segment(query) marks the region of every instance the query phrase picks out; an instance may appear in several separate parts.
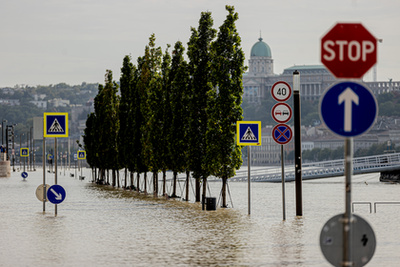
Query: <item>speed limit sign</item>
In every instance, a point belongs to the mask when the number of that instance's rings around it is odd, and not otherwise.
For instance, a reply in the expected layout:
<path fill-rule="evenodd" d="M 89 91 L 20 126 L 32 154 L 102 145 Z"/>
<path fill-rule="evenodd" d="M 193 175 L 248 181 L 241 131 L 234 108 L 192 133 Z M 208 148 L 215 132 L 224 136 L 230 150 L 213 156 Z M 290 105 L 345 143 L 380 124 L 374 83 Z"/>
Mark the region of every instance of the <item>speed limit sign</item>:
<path fill-rule="evenodd" d="M 271 94 L 276 101 L 283 102 L 288 100 L 291 96 L 292 92 L 291 88 L 288 83 L 282 81 L 278 81 L 280 82 L 277 82 L 273 85 L 271 90 Z"/>

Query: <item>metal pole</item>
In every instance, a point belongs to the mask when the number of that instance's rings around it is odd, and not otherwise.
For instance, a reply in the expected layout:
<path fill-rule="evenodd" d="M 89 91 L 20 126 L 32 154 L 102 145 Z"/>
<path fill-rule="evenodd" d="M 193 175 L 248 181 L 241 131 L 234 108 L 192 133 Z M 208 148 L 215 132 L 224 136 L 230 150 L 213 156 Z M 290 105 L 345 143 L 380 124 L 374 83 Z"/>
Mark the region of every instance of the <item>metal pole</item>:
<path fill-rule="evenodd" d="M 287 220 L 286 219 L 285 199 L 285 180 L 284 163 L 284 154 L 283 145 L 281 145 L 281 168 L 282 186 L 282 198 L 283 216 L 283 221 Z"/>
<path fill-rule="evenodd" d="M 46 197 L 46 173 L 46 157 L 45 152 L 46 148 L 45 137 L 43 137 L 43 153 L 42 157 L 43 163 L 42 162 L 43 168 L 43 212 L 45 212 L 45 207 Z"/>
<path fill-rule="evenodd" d="M 352 224 L 351 201 L 351 180 L 353 165 L 352 160 L 353 162 L 353 138 L 346 138 L 345 141 L 345 174 L 345 211 L 343 219 L 343 259 L 342 266 L 353 266 L 352 259 L 352 254 L 351 246 L 352 248 L 351 240 Z"/>
<path fill-rule="evenodd" d="M 250 216 L 251 210 L 251 196 L 250 191 L 251 179 L 250 170 L 251 156 L 251 152 L 250 154 L 251 147 L 249 146 L 247 146 L 248 158 L 248 213 Z"/>
<path fill-rule="evenodd" d="M 15 172 L 15 149 L 14 144 L 15 142 L 14 133 L 15 135 L 14 130 L 14 124 L 12 127 L 12 158 L 13 172 Z"/>
<path fill-rule="evenodd" d="M 296 195 L 296 216 L 303 216 L 302 205 L 302 178 L 301 147 L 301 114 L 300 109 L 301 111 L 300 98 L 300 74 L 297 70 L 293 72 L 293 97 L 294 127 L 294 140 L 295 162 L 295 183 L 296 191 L 295 189 Z"/>
<path fill-rule="evenodd" d="M 54 138 L 55 141 L 54 146 L 54 150 L 55 150 L 54 154 L 55 170 L 55 185 L 57 185 L 57 152 L 58 154 L 57 149 L 57 138 Z M 55 204 L 55 216 L 57 216 L 57 204 Z"/>

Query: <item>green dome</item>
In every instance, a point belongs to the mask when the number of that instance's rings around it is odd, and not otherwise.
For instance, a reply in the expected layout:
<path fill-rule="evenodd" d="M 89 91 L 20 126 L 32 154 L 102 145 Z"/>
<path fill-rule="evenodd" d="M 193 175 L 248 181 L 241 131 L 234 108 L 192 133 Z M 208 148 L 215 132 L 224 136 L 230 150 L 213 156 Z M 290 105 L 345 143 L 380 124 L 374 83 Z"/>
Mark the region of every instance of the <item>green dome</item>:
<path fill-rule="evenodd" d="M 272 56 L 270 47 L 264 42 L 261 40 L 264 40 L 260 37 L 258 42 L 254 44 L 251 50 L 251 57 L 267 57 L 271 58 Z"/>

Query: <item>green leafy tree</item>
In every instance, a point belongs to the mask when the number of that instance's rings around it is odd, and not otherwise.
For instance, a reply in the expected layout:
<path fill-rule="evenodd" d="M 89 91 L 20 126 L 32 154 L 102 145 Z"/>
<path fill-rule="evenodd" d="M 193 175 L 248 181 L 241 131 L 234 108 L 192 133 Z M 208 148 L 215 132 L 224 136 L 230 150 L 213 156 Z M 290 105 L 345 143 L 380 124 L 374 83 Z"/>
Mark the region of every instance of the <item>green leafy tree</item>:
<path fill-rule="evenodd" d="M 207 178 L 210 174 L 209 169 L 205 166 L 207 149 L 206 146 L 206 134 L 208 125 L 207 108 L 208 96 L 209 92 L 213 90 L 212 77 L 212 70 L 211 63 L 213 59 L 211 48 L 211 43 L 216 34 L 216 30 L 212 28 L 213 24 L 213 20 L 210 12 L 201 12 L 198 29 L 191 28 L 192 33 L 188 45 L 188 55 L 189 61 L 191 97 L 189 104 L 189 155 L 189 165 L 194 177 L 196 180 L 196 201 L 200 201 L 200 180 L 203 179 L 203 196 L 205 196 L 206 182 Z"/>
<path fill-rule="evenodd" d="M 168 131 L 167 136 L 169 155 L 168 167 L 173 171 L 174 177 L 174 186 L 176 183 L 176 179 L 177 173 L 183 172 L 188 169 L 188 101 L 190 93 L 189 90 L 189 78 L 188 65 L 184 58 L 184 48 L 181 42 L 177 41 L 174 46 L 171 67 L 169 74 L 170 86 L 169 94 L 166 95 L 166 104 L 167 106 L 169 101 L 169 109 L 165 113 L 166 117 L 164 118 L 165 122 L 170 122 L 170 127 L 165 129 Z M 188 200 L 189 175 L 187 175 L 186 188 L 186 195 L 185 199 Z"/>
<path fill-rule="evenodd" d="M 149 39 L 149 43 L 145 49 L 145 54 L 141 61 L 140 74 L 138 82 L 138 89 L 140 97 L 140 111 L 143 117 L 143 122 L 140 126 L 141 134 L 141 140 L 140 140 L 142 148 L 140 156 L 141 158 L 142 171 L 144 172 L 144 190 L 147 194 L 147 172 L 150 170 L 154 172 L 159 170 L 158 161 L 157 162 L 159 155 L 155 155 L 155 140 L 157 140 L 157 136 L 152 136 L 153 133 L 158 135 L 154 130 L 158 125 L 159 120 L 156 109 L 158 108 L 160 103 L 157 102 L 161 85 L 159 72 L 161 67 L 162 52 L 160 47 L 155 47 L 155 36 L 153 33 Z"/>
<path fill-rule="evenodd" d="M 121 70 L 120 87 L 121 96 L 118 115 L 119 115 L 119 121 L 120 125 L 118 133 L 118 149 L 119 159 L 121 167 L 129 169 L 131 172 L 135 170 L 132 168 L 131 159 L 131 153 L 133 145 L 131 134 L 133 127 L 133 123 L 131 114 L 133 109 L 133 105 L 132 88 L 134 84 L 134 76 L 135 68 L 131 62 L 131 58 L 129 56 L 125 56 Z M 127 184 L 127 173 L 125 170 L 125 187 Z M 131 179 L 131 188 L 133 188 L 133 179 Z"/>
<path fill-rule="evenodd" d="M 242 110 L 241 106 L 243 90 L 242 77 L 245 70 L 244 63 L 244 54 L 240 46 L 241 40 L 236 28 L 235 22 L 238 20 L 238 15 L 232 6 L 226 6 L 226 10 L 229 12 L 224 23 L 220 26 L 217 39 L 213 42 L 214 58 L 213 62 L 214 88 L 209 94 L 208 118 L 207 141 L 207 166 L 213 175 L 222 178 L 223 183 L 222 192 L 222 206 L 227 208 L 226 201 L 226 189 L 227 179 L 233 177 L 237 169 L 239 169 L 242 163 L 241 152 L 241 147 L 236 144 L 236 122 L 242 119 Z"/>

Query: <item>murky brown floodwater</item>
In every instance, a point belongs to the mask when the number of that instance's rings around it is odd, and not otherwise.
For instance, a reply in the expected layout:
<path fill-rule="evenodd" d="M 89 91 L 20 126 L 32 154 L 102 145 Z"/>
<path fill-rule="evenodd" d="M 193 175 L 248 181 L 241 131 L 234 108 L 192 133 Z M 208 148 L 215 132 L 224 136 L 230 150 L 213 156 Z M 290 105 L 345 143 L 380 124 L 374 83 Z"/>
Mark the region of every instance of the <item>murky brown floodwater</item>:
<path fill-rule="evenodd" d="M 200 205 L 192 202 L 188 203 L 178 200 L 155 199 L 127 191 L 89 184 L 90 170 L 85 171 L 86 181 L 81 181 L 69 176 L 69 171 L 58 176 L 58 183 L 66 189 L 67 199 L 58 206 L 58 216 L 54 217 L 54 204 L 46 203 L 46 213 L 42 213 L 43 205 L 35 196 L 36 189 L 42 182 L 42 171 L 29 172 L 29 176 L 24 182 L 19 172 L 13 173 L 11 178 L 0 178 L 0 266 L 305 266 L 331 266 L 322 255 L 319 244 L 319 235 L 325 222 L 335 215 L 344 212 L 344 177 L 307 181 L 303 182 L 304 217 L 295 217 L 294 183 L 286 183 L 286 198 L 287 220 L 282 222 L 281 184 L 252 183 L 252 206 L 251 215 L 247 216 L 247 183 L 231 182 L 229 186 L 234 208 L 202 211 Z M 374 256 L 367 266 L 399 266 L 400 232 L 398 225 L 400 214 L 400 205 L 377 205 L 377 213 L 370 213 L 367 205 L 356 205 L 354 211 L 368 221 L 374 230 L 378 242 Z M 353 176 L 353 201 L 400 201 L 400 185 L 383 184 L 379 182 L 379 174 Z M 211 196 L 219 198 L 221 182 L 210 183 Z M 47 175 L 47 184 L 54 184 L 54 175 Z M 189 198 L 193 199 L 193 189 Z"/>

